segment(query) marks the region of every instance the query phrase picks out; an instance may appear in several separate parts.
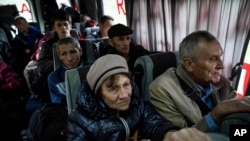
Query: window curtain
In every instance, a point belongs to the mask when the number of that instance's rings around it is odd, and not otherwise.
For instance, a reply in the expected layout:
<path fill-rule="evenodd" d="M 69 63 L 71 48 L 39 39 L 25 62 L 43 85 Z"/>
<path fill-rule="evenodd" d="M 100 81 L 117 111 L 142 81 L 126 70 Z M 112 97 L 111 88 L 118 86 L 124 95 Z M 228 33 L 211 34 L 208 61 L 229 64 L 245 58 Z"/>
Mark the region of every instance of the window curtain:
<path fill-rule="evenodd" d="M 82 14 L 86 14 L 90 16 L 90 17 L 98 22 L 99 20 L 99 16 L 100 18 L 103 14 L 103 4 L 102 2 L 104 1 L 100 0 L 78 0 L 80 13 Z"/>
<path fill-rule="evenodd" d="M 225 65 L 225 68 L 222 73 L 224 76 L 229 77 L 233 66 L 240 61 L 241 54 L 246 37 L 250 27 L 250 0 L 133 0 L 133 6 L 128 16 L 131 16 L 129 21 L 130 25 L 134 30 L 134 37 L 133 37 L 137 44 L 141 44 L 147 49 L 151 51 L 178 51 L 179 44 L 186 35 L 197 30 L 206 30 L 210 32 L 215 36 L 216 36 L 224 50 L 223 60 Z"/>

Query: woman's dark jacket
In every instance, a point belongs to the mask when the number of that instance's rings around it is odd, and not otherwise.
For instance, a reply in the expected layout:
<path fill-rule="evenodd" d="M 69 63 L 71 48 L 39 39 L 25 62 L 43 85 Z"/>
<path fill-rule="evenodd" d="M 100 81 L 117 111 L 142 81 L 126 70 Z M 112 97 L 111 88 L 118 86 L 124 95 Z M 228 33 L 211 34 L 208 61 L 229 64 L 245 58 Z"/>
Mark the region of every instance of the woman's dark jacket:
<path fill-rule="evenodd" d="M 113 110 L 104 105 L 97 97 L 93 94 L 88 85 L 86 81 L 84 81 L 78 94 L 77 101 L 78 107 L 69 115 L 67 127 L 67 141 L 123 141 L 129 137 L 133 136 L 136 131 L 140 130 L 143 137 L 151 140 L 152 141 L 158 141 L 162 140 L 165 133 L 170 130 L 175 130 L 180 129 L 173 125 L 168 121 L 159 115 L 149 104 L 150 103 L 145 103 L 142 95 L 140 95 L 137 86 L 132 82 L 133 91 L 131 99 L 130 108 L 126 111 L 121 111 Z"/>

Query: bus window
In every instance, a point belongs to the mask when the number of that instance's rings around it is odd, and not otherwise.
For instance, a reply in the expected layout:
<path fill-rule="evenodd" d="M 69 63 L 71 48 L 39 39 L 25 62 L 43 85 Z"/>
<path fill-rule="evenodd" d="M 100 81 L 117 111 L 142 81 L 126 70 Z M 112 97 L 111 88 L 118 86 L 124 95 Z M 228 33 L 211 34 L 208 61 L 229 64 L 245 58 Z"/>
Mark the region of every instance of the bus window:
<path fill-rule="evenodd" d="M 104 15 L 109 15 L 113 17 L 114 19 L 114 24 L 119 23 L 126 25 L 127 25 L 126 14 L 125 4 L 125 0 L 112 0 L 106 1 L 108 0 L 103 0 L 103 3 Z"/>
<path fill-rule="evenodd" d="M 247 95 L 249 95 L 249 93 L 247 93 L 247 89 L 249 89 L 250 85 L 249 87 L 250 81 L 250 41 L 249 39 L 248 45 L 246 50 L 245 55 L 243 53 L 242 55 L 244 55 L 244 60 L 243 63 L 241 72 L 240 77 L 238 84 L 237 93 L 239 98 L 243 97 Z"/>
<path fill-rule="evenodd" d="M 26 0 L 1 0 L 0 5 L 0 6 L 3 5 L 16 5 L 17 8 L 19 12 L 19 15 L 24 17 L 26 18 L 28 22 L 36 22 L 36 20 L 31 17 L 33 17 L 35 16 L 32 16 L 32 12 L 30 6 L 27 2 Z"/>
<path fill-rule="evenodd" d="M 70 0 L 56 0 L 58 6 L 60 9 L 63 4 L 70 7 L 71 5 L 69 1 Z"/>

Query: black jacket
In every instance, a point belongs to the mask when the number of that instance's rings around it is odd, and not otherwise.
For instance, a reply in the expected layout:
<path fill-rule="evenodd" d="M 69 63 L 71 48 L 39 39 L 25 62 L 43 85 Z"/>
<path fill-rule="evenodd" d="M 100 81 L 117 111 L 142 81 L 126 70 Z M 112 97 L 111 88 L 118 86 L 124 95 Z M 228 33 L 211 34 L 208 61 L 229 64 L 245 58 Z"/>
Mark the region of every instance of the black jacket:
<path fill-rule="evenodd" d="M 140 135 L 144 138 L 152 139 L 150 141 L 158 141 L 162 140 L 165 133 L 170 130 L 174 130 L 179 129 L 168 121 L 158 114 L 149 104 L 150 103 L 145 103 L 142 95 L 140 95 L 136 85 L 132 82 L 133 91 L 131 100 L 130 107 L 127 111 L 120 112 L 116 110 L 113 110 L 104 105 L 100 104 L 100 100 L 96 97 L 94 95 L 90 89 L 86 81 L 84 81 L 82 86 L 78 94 L 77 102 L 79 106 L 69 115 L 67 129 L 67 140 L 70 141 L 124 141 L 127 137 L 125 136 L 132 137 L 137 130 L 141 131 Z"/>
<path fill-rule="evenodd" d="M 142 46 L 140 45 L 135 45 L 131 43 L 130 46 L 129 55 L 130 57 L 128 61 L 128 66 L 131 72 L 133 73 L 134 64 L 137 58 L 141 57 L 142 56 L 150 54 L 151 53 Z M 100 56 L 102 56 L 108 54 L 118 54 L 114 47 L 110 46 L 107 46 L 100 50 Z"/>

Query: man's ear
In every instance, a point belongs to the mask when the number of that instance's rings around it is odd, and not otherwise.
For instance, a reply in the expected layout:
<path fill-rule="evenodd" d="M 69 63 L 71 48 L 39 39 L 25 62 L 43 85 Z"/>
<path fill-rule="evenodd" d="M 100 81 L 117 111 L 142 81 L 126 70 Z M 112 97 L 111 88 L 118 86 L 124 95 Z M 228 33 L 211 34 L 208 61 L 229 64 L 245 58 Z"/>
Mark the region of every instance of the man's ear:
<path fill-rule="evenodd" d="M 183 63 L 184 67 L 188 72 L 192 72 L 193 70 L 193 61 L 189 58 L 183 58 Z"/>
<path fill-rule="evenodd" d="M 79 54 L 82 58 L 83 52 L 82 48 L 79 48 Z"/>
<path fill-rule="evenodd" d="M 55 29 L 55 25 L 53 25 L 52 30 L 53 31 L 57 31 Z"/>
<path fill-rule="evenodd" d="M 113 43 L 112 39 L 110 39 L 108 40 L 109 46 L 110 44 L 113 48 Z"/>

